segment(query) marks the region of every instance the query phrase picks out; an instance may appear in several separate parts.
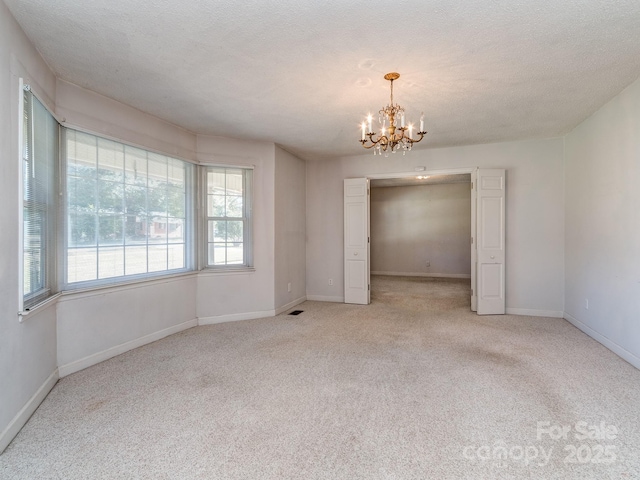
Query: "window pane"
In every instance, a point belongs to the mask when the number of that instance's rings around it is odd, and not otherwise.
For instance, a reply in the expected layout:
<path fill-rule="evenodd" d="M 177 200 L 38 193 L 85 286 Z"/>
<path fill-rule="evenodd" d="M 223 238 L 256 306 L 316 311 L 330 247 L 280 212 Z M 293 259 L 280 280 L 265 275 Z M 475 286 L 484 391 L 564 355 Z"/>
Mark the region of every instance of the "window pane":
<path fill-rule="evenodd" d="M 215 169 L 211 168 L 207 173 L 207 194 L 223 194 L 224 196 L 226 185 L 224 169 Z"/>
<path fill-rule="evenodd" d="M 209 233 L 208 237 L 210 242 L 226 242 L 226 227 L 227 221 L 209 221 Z"/>
<path fill-rule="evenodd" d="M 226 216 L 229 217 L 241 218 L 243 215 L 243 201 L 242 197 L 236 196 L 226 196 Z"/>
<path fill-rule="evenodd" d="M 98 138 L 98 178 L 101 180 L 115 181 L 122 182 L 124 178 L 124 146 L 116 142 L 100 138 Z"/>
<path fill-rule="evenodd" d="M 150 152 L 148 154 L 148 183 L 149 187 L 159 187 L 166 188 L 167 182 L 168 166 L 167 157 Z"/>
<path fill-rule="evenodd" d="M 189 175 L 193 167 L 185 162 L 112 141 L 66 129 L 68 151 L 73 153 L 67 172 L 68 199 L 67 218 L 68 271 L 66 283 L 121 277 L 186 268 L 187 230 L 187 191 Z M 78 249 L 74 247 L 93 245 L 98 249 Z"/>
<path fill-rule="evenodd" d="M 160 186 L 162 187 L 150 188 L 147 191 L 147 197 L 148 213 L 158 215 L 166 215 L 167 209 L 167 191 L 166 186 Z"/>
<path fill-rule="evenodd" d="M 171 269 L 180 269 L 185 267 L 185 244 L 172 244 L 168 246 L 168 267 L 171 271 Z"/>
<path fill-rule="evenodd" d="M 123 211 L 125 197 L 123 184 L 109 181 L 98 181 L 98 204 L 100 212 L 105 212 L 114 213 Z"/>
<path fill-rule="evenodd" d="M 148 268 L 149 272 L 167 270 L 167 245 L 150 245 L 148 251 Z"/>
<path fill-rule="evenodd" d="M 99 230 L 98 241 L 99 245 L 121 245 L 124 243 L 123 232 L 123 215 L 117 215 L 101 214 L 98 218 L 98 226 Z"/>
<path fill-rule="evenodd" d="M 227 242 L 240 243 L 243 241 L 243 221 L 227 221 Z"/>
<path fill-rule="evenodd" d="M 96 137 L 80 132 L 74 131 L 71 137 L 67 136 L 67 166 L 69 174 L 84 177 L 96 177 L 97 153 Z"/>
<path fill-rule="evenodd" d="M 209 217 L 225 217 L 225 195 L 207 195 L 207 208 Z"/>
<path fill-rule="evenodd" d="M 69 248 L 67 254 L 67 277 L 69 283 L 92 280 L 97 279 L 97 248 Z"/>
<path fill-rule="evenodd" d="M 227 169 L 226 182 L 226 191 L 227 195 L 243 195 L 243 174 L 242 170 L 237 170 Z"/>
<path fill-rule="evenodd" d="M 229 243 L 226 245 L 227 250 L 226 254 L 227 256 L 227 264 L 244 264 L 244 258 L 243 243 Z"/>
<path fill-rule="evenodd" d="M 211 243 L 208 245 L 209 251 L 209 265 L 226 265 L 226 243 Z"/>
<path fill-rule="evenodd" d="M 125 215 L 125 236 L 124 240 L 126 245 L 135 245 L 146 244 L 146 236 L 145 223 L 140 216 L 134 215 Z"/>
<path fill-rule="evenodd" d="M 185 219 L 176 218 L 168 217 L 168 232 L 167 234 L 169 243 L 184 243 L 185 241 L 184 229 L 185 223 Z"/>
<path fill-rule="evenodd" d="M 95 214 L 87 213 L 79 213 L 71 211 L 68 216 L 68 221 L 69 225 L 68 232 L 68 247 L 97 245 L 96 231 L 97 229 L 96 221 L 97 219 Z"/>
<path fill-rule="evenodd" d="M 140 185 L 147 186 L 147 155 L 145 151 L 141 149 L 124 145 L 125 157 L 125 183 L 133 185 Z"/>
<path fill-rule="evenodd" d="M 186 190 L 186 170 L 184 162 L 173 159 L 168 159 L 168 182 L 171 187 L 176 188 L 183 192 L 187 191 Z"/>
<path fill-rule="evenodd" d="M 147 191 L 146 187 L 129 185 L 125 185 L 125 207 L 124 205 L 125 212 L 129 215 L 146 216 L 147 212 Z"/>
<path fill-rule="evenodd" d="M 168 216 L 175 217 L 184 218 L 185 216 L 186 205 L 185 204 L 185 192 L 179 189 L 173 187 L 167 188 L 167 212 Z"/>
<path fill-rule="evenodd" d="M 128 275 L 142 274 L 147 272 L 147 247 L 146 246 L 129 246 L 125 247 L 125 274 Z"/>
<path fill-rule="evenodd" d="M 106 248 L 99 248 L 98 264 L 99 278 L 107 278 L 123 276 L 124 274 L 124 247 L 108 247 Z"/>

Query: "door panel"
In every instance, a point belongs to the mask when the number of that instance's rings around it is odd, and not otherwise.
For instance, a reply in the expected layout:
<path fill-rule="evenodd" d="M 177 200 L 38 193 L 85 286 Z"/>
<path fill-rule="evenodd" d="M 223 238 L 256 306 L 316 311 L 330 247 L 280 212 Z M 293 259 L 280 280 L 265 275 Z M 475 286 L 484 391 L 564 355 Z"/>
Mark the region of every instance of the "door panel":
<path fill-rule="evenodd" d="M 345 256 L 344 273 L 345 303 L 364 304 L 370 304 L 370 295 L 369 278 L 370 274 L 369 249 L 369 180 L 365 178 L 358 179 L 344 179 L 344 250 Z"/>
<path fill-rule="evenodd" d="M 477 225 L 476 219 L 477 213 L 477 171 L 473 171 L 471 174 L 471 311 L 477 311 L 477 272 L 476 274 L 477 266 L 477 233 L 476 235 Z"/>
<path fill-rule="evenodd" d="M 505 173 L 504 169 L 479 169 L 477 181 L 477 236 L 478 240 L 477 249 L 477 314 L 505 314 Z"/>

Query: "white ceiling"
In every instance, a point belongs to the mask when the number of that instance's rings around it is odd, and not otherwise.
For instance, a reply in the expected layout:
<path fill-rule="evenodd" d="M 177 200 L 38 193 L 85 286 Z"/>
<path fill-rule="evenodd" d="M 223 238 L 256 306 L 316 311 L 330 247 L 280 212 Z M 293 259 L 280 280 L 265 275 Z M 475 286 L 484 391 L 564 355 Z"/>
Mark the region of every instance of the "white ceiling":
<path fill-rule="evenodd" d="M 368 112 L 374 113 L 388 102 L 389 88 L 382 75 L 393 70 L 403 75 L 394 85 L 395 100 L 407 109 L 407 117 L 416 123 L 422 110 L 428 134 L 418 147 L 437 147 L 564 135 L 640 75 L 640 0 L 399 0 L 393 1 L 281 0 L 275 1 L 187 0 L 4 0 L 52 69 L 61 78 L 130 105 L 197 133 L 273 141 L 303 158 L 365 153 L 359 142 L 359 124 Z"/>

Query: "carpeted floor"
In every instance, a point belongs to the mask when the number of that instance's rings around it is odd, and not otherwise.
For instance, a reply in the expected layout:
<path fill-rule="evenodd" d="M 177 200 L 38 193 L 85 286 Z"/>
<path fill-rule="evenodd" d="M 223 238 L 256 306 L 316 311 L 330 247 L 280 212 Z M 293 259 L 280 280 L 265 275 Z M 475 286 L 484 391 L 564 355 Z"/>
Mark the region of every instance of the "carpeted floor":
<path fill-rule="evenodd" d="M 361 306 L 314 302 L 301 304 L 302 314 L 194 328 L 137 349 L 62 379 L 0 458 L 0 479 L 280 479 L 475 479 L 504 478 L 575 479 L 640 478 L 640 372 L 561 319 L 514 316 L 477 316 L 469 311 L 469 281 L 417 278 L 373 277 L 373 305 Z"/>

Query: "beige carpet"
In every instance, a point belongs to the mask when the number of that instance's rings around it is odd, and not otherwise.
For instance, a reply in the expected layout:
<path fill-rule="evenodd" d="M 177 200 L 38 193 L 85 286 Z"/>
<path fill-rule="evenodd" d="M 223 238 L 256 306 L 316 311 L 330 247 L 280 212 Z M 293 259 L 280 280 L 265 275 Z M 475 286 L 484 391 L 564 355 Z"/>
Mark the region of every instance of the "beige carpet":
<path fill-rule="evenodd" d="M 193 328 L 62 379 L 0 459 L 0 479 L 106 479 L 127 478 L 170 479 L 467 479 L 512 478 L 569 479 L 640 478 L 640 372 L 563 320 L 517 316 L 479 317 L 469 312 L 468 281 L 374 277 L 372 306 L 359 306 L 314 302 L 302 303 L 303 314 Z M 575 438 L 590 431 L 596 438 Z"/>

